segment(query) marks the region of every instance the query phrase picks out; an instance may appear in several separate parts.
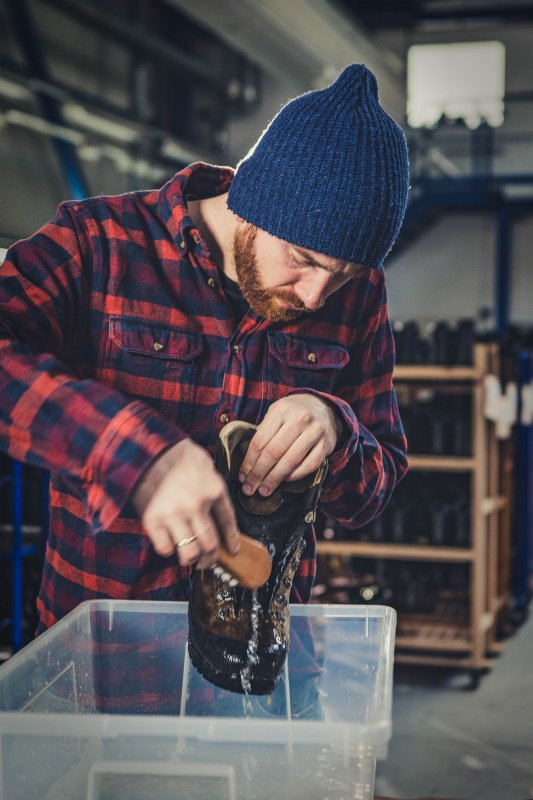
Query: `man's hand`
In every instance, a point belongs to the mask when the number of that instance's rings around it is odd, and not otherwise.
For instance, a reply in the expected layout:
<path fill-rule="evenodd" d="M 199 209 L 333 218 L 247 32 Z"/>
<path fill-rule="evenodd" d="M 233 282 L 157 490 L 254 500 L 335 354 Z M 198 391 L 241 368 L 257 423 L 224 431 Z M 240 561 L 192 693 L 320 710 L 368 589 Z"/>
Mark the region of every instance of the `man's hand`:
<path fill-rule="evenodd" d="M 189 565 L 197 561 L 197 567 L 204 568 L 212 566 L 215 562 L 217 550 L 221 541 L 232 554 L 239 550 L 239 535 L 235 512 L 222 476 L 218 473 L 210 456 L 204 449 L 189 439 L 185 439 L 169 449 L 153 463 L 142 477 L 132 495 L 132 501 L 141 518 L 143 527 L 150 539 L 157 553 L 163 556 L 169 556 L 176 552 L 182 565 Z"/>
<path fill-rule="evenodd" d="M 245 494 L 252 494 L 256 491 L 267 497 L 285 480 L 297 480 L 315 472 L 324 459 L 333 452 L 342 430 L 342 425 L 333 407 L 317 396 L 309 393 L 301 393 L 284 397 L 272 404 L 251 441 L 239 475 Z"/>

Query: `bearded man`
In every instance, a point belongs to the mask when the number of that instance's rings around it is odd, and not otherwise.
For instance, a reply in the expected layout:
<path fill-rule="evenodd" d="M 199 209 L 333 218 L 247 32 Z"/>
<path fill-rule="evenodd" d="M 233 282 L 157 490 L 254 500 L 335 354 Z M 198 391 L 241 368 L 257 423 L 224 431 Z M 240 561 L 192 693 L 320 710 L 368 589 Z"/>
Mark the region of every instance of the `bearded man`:
<path fill-rule="evenodd" d="M 237 418 L 257 426 L 237 475 L 245 496 L 270 497 L 282 483 L 298 481 L 330 462 L 318 509 L 347 528 L 360 527 L 381 512 L 406 468 L 406 445 L 392 384 L 394 349 L 387 311 L 383 262 L 398 235 L 405 209 L 408 186 L 408 154 L 402 130 L 380 107 L 375 77 L 363 65 L 351 65 L 327 88 L 298 96 L 280 111 L 236 170 L 197 163 L 181 171 L 160 189 L 63 203 L 54 221 L 10 249 L 0 271 L 0 448 L 14 458 L 51 471 L 51 523 L 38 605 L 40 633 L 84 600 L 93 598 L 189 600 L 192 571 L 213 566 L 220 545 L 235 554 L 240 548 L 235 509 L 212 458 L 221 428 Z M 291 589 L 292 602 L 308 601 L 315 570 L 315 535 L 311 525 Z"/>

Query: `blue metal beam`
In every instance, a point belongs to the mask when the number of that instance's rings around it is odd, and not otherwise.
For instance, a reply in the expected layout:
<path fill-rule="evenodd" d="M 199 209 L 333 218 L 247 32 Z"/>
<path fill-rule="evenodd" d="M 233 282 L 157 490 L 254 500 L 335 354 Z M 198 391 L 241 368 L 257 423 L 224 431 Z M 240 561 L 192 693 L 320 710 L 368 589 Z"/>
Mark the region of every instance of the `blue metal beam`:
<path fill-rule="evenodd" d="M 22 640 L 23 594 L 23 564 L 22 517 L 23 490 L 22 471 L 22 465 L 15 460 L 12 465 L 12 478 L 13 482 L 12 493 L 13 548 L 11 565 L 12 575 L 12 647 L 15 652 L 21 648 Z"/>
<path fill-rule="evenodd" d="M 499 188 L 506 185 L 531 185 L 533 196 L 533 173 L 506 173 L 504 174 L 448 177 L 438 178 L 420 177 L 413 180 L 413 187 L 419 187 L 425 191 L 457 193 L 467 191 L 480 191 L 485 192 Z"/>
<path fill-rule="evenodd" d="M 507 330 L 509 322 L 512 246 L 512 211 L 504 204 L 498 211 L 496 221 L 496 253 L 495 296 L 494 300 L 496 331 L 501 334 Z"/>
<path fill-rule="evenodd" d="M 532 424 L 526 425 L 519 422 L 517 434 L 516 505 L 516 528 L 517 532 L 513 560 L 513 591 L 515 607 L 522 612 L 526 610 L 531 597 L 530 576 L 533 572 L 533 428 Z M 519 390 L 533 381 L 533 351 L 525 349 L 518 353 L 518 384 Z"/>

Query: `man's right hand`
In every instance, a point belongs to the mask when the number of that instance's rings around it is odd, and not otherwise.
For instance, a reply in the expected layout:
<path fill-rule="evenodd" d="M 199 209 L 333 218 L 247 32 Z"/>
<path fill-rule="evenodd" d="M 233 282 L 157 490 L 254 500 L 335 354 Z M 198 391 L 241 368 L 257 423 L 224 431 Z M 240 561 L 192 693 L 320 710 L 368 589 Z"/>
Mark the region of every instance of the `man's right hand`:
<path fill-rule="evenodd" d="M 164 452 L 147 470 L 132 493 L 132 501 L 142 521 L 143 527 L 158 554 L 167 557 L 176 551 L 180 563 L 185 566 L 197 562 L 198 568 L 207 568 L 215 564 L 217 551 L 221 541 L 232 554 L 239 550 L 239 535 L 236 517 L 225 482 L 214 466 L 214 462 L 206 450 L 189 439 L 185 439 Z"/>

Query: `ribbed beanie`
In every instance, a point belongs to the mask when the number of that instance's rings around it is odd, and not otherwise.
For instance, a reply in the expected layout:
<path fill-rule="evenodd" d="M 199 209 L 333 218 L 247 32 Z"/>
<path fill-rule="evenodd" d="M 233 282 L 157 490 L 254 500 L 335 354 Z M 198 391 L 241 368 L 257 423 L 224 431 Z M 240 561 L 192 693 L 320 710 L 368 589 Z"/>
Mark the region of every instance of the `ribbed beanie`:
<path fill-rule="evenodd" d="M 238 216 L 277 237 L 297 245 L 335 258 L 379 267 L 395 241 L 404 216 L 408 189 L 408 158 L 405 138 L 400 126 L 380 107 L 375 76 L 363 65 L 354 64 L 345 68 L 335 82 L 324 89 L 308 92 L 294 99 L 281 109 L 249 153 L 239 164 L 229 191 L 228 206 Z"/>

